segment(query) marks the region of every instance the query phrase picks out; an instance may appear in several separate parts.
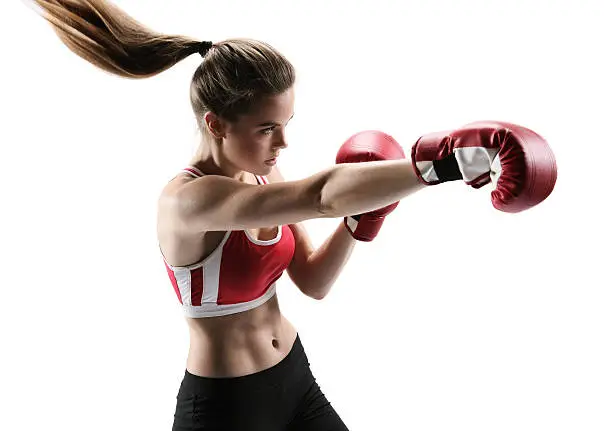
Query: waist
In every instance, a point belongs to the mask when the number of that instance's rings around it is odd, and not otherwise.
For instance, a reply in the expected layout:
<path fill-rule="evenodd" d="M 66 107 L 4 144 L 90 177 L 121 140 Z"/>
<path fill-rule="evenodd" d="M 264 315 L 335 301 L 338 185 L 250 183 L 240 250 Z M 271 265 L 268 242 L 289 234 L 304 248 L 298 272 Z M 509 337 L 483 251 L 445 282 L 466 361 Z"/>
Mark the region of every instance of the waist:
<path fill-rule="evenodd" d="M 279 362 L 290 350 L 298 332 L 293 326 L 280 312 L 276 295 L 271 300 L 255 309 L 242 313 L 212 318 L 194 319 L 188 319 L 190 330 L 190 343 L 187 370 L 196 375 L 216 377 L 222 376 L 231 377 L 244 375 L 265 369 Z"/>
<path fill-rule="evenodd" d="M 181 387 L 181 391 L 198 394 L 218 394 L 222 391 L 227 390 L 233 393 L 239 392 L 258 391 L 267 386 L 289 385 L 311 375 L 309 362 L 297 332 L 287 353 L 272 365 L 258 371 L 246 374 L 233 376 L 200 376 L 187 369 Z"/>

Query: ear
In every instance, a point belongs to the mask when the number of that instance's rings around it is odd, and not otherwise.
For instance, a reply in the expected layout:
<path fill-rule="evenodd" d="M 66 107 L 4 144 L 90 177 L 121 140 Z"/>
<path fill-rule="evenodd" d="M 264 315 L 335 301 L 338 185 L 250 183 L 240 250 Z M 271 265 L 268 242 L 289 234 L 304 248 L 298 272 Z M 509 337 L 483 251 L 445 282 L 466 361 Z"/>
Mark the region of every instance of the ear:
<path fill-rule="evenodd" d="M 209 111 L 204 114 L 204 120 L 209 132 L 217 139 L 225 138 L 227 133 L 227 126 L 226 121 L 219 117 L 215 114 Z"/>

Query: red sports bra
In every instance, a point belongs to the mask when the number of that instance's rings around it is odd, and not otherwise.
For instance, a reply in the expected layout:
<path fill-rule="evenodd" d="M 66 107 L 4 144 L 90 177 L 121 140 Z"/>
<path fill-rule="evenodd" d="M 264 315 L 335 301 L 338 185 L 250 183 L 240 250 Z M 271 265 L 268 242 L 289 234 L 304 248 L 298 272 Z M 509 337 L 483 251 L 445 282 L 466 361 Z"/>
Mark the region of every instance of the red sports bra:
<path fill-rule="evenodd" d="M 295 247 L 295 241 L 290 226 L 282 225 L 277 227 L 277 234 L 274 239 L 263 241 L 253 238 L 246 230 L 228 231 L 217 248 L 208 256 L 201 261 L 188 266 L 180 267 L 171 266 L 164 260 L 168 275 L 186 316 L 195 318 L 219 316 L 243 312 L 259 306 L 275 295 L 276 280 L 280 278 L 292 260 Z M 182 170 L 197 178 L 205 175 L 195 167 L 189 167 Z M 267 184 L 265 177 L 255 176 L 259 184 Z"/>

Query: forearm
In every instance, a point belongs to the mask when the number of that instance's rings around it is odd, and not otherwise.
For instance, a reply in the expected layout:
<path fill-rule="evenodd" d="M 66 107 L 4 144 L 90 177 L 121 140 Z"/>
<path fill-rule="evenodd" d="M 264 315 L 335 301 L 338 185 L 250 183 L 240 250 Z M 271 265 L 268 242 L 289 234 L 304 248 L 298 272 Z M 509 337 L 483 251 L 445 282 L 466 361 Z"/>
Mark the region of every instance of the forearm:
<path fill-rule="evenodd" d="M 330 237 L 316 250 L 310 255 L 307 262 L 309 275 L 308 280 L 308 284 L 305 288 L 309 296 L 318 299 L 324 298 L 328 293 L 352 254 L 356 241 L 341 223 Z"/>
<path fill-rule="evenodd" d="M 321 205 L 325 213 L 330 217 L 343 217 L 349 215 L 364 213 L 384 207 L 398 201 L 414 192 L 426 187 L 418 178 L 414 170 L 410 159 L 398 160 L 351 163 L 337 165 L 329 171 L 329 175 L 323 187 L 321 197 Z"/>

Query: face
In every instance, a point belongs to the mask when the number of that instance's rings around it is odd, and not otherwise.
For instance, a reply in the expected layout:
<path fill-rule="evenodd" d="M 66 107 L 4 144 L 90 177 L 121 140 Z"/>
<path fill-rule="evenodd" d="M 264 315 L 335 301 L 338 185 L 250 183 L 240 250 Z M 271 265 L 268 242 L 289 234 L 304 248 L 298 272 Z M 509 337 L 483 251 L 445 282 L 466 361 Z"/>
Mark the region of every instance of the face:
<path fill-rule="evenodd" d="M 252 113 L 241 117 L 238 122 L 225 125 L 222 149 L 225 158 L 237 169 L 259 175 L 265 175 L 269 174 L 282 150 L 287 147 L 286 136 L 286 127 L 294 112 L 294 91 L 293 87 L 284 93 L 265 98 Z"/>

